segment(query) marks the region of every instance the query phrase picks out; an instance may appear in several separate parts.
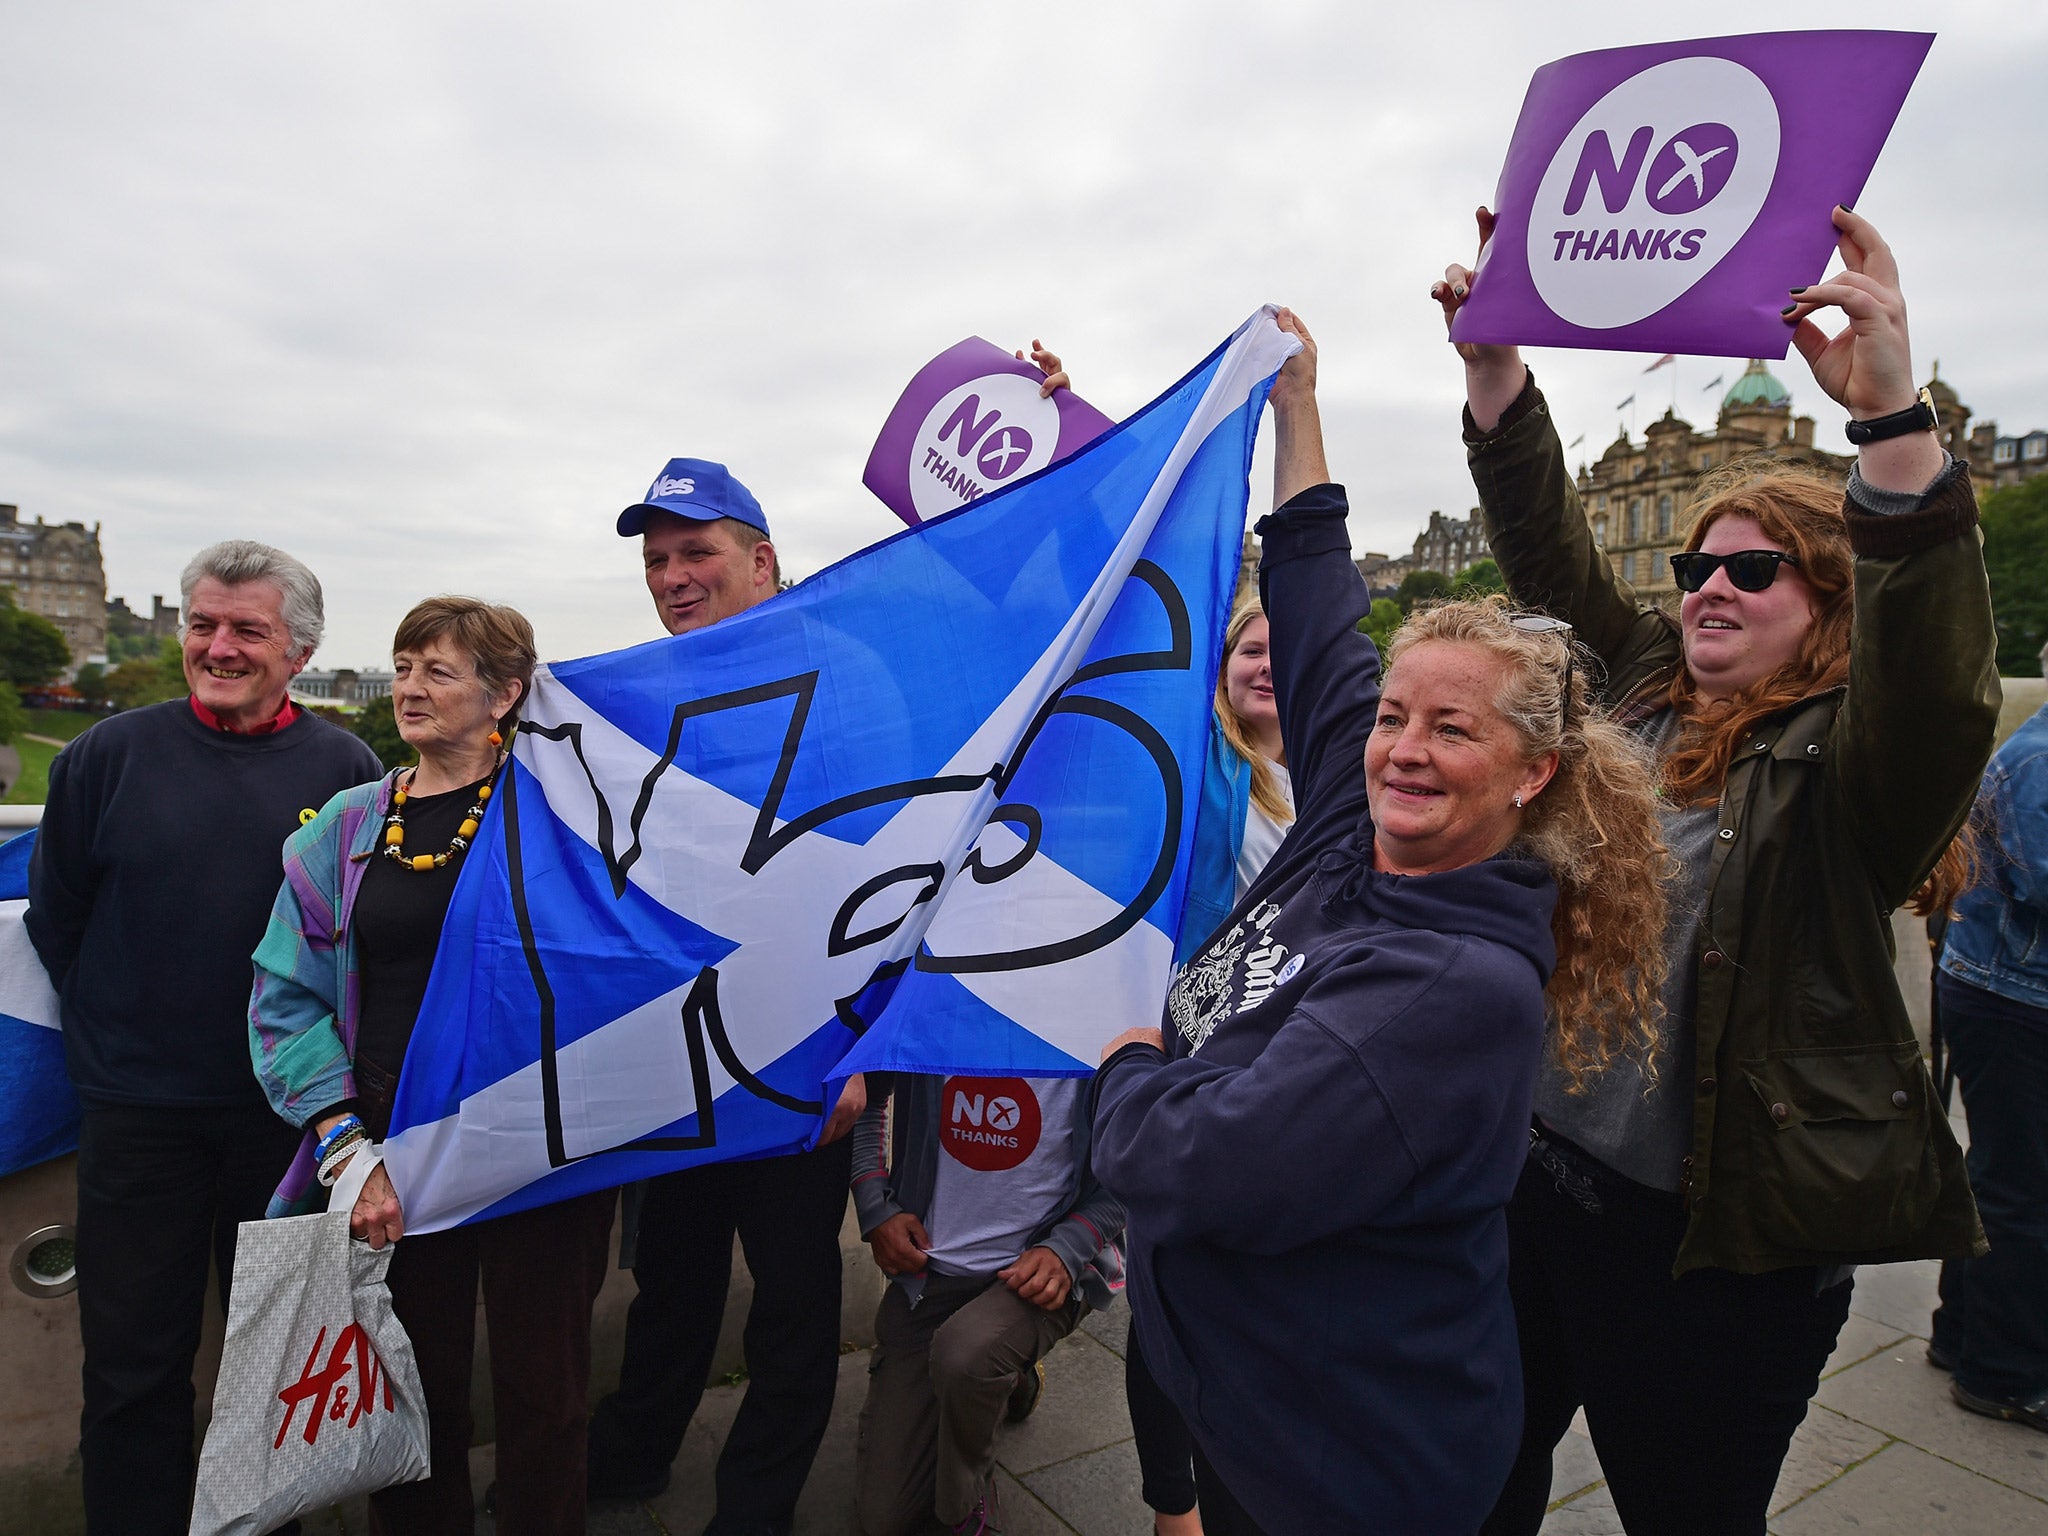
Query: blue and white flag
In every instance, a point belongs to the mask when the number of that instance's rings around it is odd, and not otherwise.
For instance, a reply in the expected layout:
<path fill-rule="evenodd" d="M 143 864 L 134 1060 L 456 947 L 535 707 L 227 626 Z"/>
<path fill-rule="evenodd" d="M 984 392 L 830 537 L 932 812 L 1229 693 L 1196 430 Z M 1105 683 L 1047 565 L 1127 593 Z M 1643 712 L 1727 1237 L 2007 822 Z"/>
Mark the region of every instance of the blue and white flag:
<path fill-rule="evenodd" d="M 695 1163 L 783 1153 L 810 1145 L 846 1076 L 868 1068 L 1047 1076 L 1091 1073 L 1101 1044 L 1132 1024 L 1156 1022 L 1178 928 L 1221 637 L 1238 569 L 1252 449 L 1271 376 L 1300 345 L 1262 311 L 1172 390 L 1071 459 L 851 557 L 784 595 L 714 626 L 610 655 L 540 668 L 511 763 L 460 878 L 404 1069 L 385 1155 L 414 1232 L 530 1207 Z"/>
<path fill-rule="evenodd" d="M 0 1178 L 75 1150 L 80 1111 L 64 1065 L 58 999 L 24 926 L 28 864 L 37 836 L 33 830 L 0 845 Z"/>

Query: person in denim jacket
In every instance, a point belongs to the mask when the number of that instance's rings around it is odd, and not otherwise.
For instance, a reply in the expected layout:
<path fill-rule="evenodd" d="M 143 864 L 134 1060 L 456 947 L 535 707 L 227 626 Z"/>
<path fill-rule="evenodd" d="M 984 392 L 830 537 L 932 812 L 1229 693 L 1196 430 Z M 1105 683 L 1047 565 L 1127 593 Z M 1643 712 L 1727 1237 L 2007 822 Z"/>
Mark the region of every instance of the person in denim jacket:
<path fill-rule="evenodd" d="M 2048 1430 L 2048 707 L 2027 720 L 1994 755 L 1976 805 L 1986 864 L 1978 882 L 1959 900 L 1947 931 L 1936 980 L 1941 1018 L 1971 1131 L 1966 1164 L 1991 1249 L 1979 1257 L 1944 1264 L 1928 1359 L 1953 1373 L 1952 1395 L 1966 1409 Z"/>

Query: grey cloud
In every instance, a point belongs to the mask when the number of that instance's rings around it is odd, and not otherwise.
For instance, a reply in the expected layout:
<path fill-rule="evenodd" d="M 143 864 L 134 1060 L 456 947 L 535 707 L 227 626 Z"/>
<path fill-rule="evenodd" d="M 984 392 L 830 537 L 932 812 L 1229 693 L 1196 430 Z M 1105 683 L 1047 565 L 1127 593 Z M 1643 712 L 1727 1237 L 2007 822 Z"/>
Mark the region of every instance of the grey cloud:
<path fill-rule="evenodd" d="M 1465 258 L 1531 70 L 1572 50 L 1648 40 L 1640 7 L 1481 5 L 1407 13 L 1332 4 L 971 7 L 915 5 L 708 8 L 640 3 L 574 11 L 540 4 L 314 11 L 250 4 L 179 10 L 40 8 L 11 18 L 0 93 L 10 172 L 1 182 L 0 498 L 51 519 L 102 520 L 114 592 L 163 591 L 191 547 L 235 531 L 274 537 L 314 563 L 330 589 L 329 664 L 374 662 L 406 605 L 432 590 L 476 590 L 526 607 L 554 656 L 631 643 L 652 634 L 631 553 L 609 521 L 671 452 L 724 458 L 765 500 L 789 567 L 811 572 L 894 528 L 856 478 L 888 403 L 925 357 L 971 331 L 1013 346 L 1042 335 L 1074 363 L 1083 393 L 1116 414 L 1142 405 L 1266 299 L 1299 307 L 1319 337 L 1334 472 L 1354 486 L 1360 547 L 1402 548 L 1429 509 L 1470 505 L 1456 423 L 1461 383 L 1425 288 L 1446 260 Z M 2029 7 L 1989 3 L 1960 14 L 1938 43 L 1863 204 L 1903 254 L 1919 353 L 2007 426 L 2048 424 L 2047 320 L 2022 287 L 2043 217 L 2025 182 L 2043 141 L 2048 33 Z M 1553 352 L 1534 359 L 1567 432 L 1603 445 L 1645 359 Z M 1779 6 L 1740 5 L 1714 14 L 1728 31 L 1798 23 Z M 1704 363 L 1685 364 L 1680 413 L 1707 414 Z M 1858 22 L 1914 28 L 1920 8 L 1876 3 Z M 1795 358 L 1781 367 L 1802 408 L 1823 404 Z"/>

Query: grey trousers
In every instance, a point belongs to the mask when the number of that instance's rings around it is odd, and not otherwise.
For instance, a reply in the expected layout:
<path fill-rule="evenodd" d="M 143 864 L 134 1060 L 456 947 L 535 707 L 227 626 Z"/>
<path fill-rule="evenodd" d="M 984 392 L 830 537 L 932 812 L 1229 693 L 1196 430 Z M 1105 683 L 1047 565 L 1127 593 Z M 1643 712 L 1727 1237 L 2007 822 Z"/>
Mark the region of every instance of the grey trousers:
<path fill-rule="evenodd" d="M 929 1275 L 919 1305 L 912 1307 L 901 1285 L 888 1284 L 875 1321 L 877 1344 L 870 1369 L 869 1391 L 859 1424 L 856 1484 L 860 1527 L 865 1536 L 905 1536 L 925 1532 L 935 1518 L 943 1529 L 967 1517 L 986 1488 L 993 1468 L 995 1433 L 1021 1377 L 1077 1325 L 1083 1305 L 1074 1295 L 1056 1312 L 1022 1301 L 998 1279 Z"/>

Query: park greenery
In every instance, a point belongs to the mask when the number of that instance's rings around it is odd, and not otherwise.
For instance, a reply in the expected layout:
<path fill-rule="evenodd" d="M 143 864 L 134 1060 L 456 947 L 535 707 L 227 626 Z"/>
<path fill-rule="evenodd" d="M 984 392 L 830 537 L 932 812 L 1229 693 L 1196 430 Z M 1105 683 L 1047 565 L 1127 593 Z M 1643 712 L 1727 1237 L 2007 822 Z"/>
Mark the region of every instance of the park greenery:
<path fill-rule="evenodd" d="M 1450 599 L 1485 595 L 1505 591 L 1505 582 L 1495 561 L 1488 557 L 1467 567 L 1451 578 L 1433 569 L 1414 570 L 1404 577 L 1392 597 L 1374 598 L 1369 615 L 1356 626 L 1383 650 L 1400 624 L 1415 608 Z"/>
<path fill-rule="evenodd" d="M 17 689 L 48 683 L 58 678 L 70 664 L 71 653 L 62 633 L 46 618 L 17 607 L 12 587 L 0 586 L 0 676 Z"/>
<path fill-rule="evenodd" d="M 183 696 L 187 690 L 179 642 L 167 638 L 155 643 L 151 650 L 135 654 L 105 669 L 91 664 L 81 668 L 72 685 L 87 703 L 97 708 L 127 709 Z"/>
<path fill-rule="evenodd" d="M 2028 481 L 1993 491 L 1982 500 L 1980 517 L 1998 640 L 1998 671 L 2005 676 L 2042 676 L 2041 650 L 2048 641 L 2048 475 L 2039 475 Z"/>
<path fill-rule="evenodd" d="M 370 746 L 387 769 L 409 765 L 417 760 L 417 754 L 406 745 L 399 733 L 394 713 L 389 700 L 374 700 L 338 722 Z"/>

